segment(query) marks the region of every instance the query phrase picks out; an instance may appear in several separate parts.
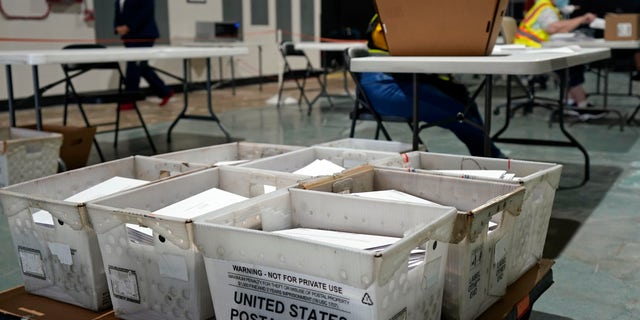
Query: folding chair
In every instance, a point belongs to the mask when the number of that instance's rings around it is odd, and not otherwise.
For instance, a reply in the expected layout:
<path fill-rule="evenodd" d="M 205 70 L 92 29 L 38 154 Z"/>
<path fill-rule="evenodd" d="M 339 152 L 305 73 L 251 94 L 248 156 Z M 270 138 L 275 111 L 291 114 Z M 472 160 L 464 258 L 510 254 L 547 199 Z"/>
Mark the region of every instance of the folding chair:
<path fill-rule="evenodd" d="M 151 147 L 153 153 L 156 153 L 156 149 L 136 102 L 145 99 L 144 95 L 141 91 L 131 92 L 125 91 L 124 84 L 124 75 L 118 62 L 103 62 L 101 63 L 63 64 L 62 67 L 65 77 L 65 90 L 63 116 L 63 124 L 67 125 L 68 106 L 71 102 L 77 104 L 78 108 L 86 126 L 88 127 L 92 126 L 83 107 L 84 104 L 103 104 L 116 103 L 116 109 L 115 121 L 111 122 L 95 124 L 95 126 L 115 125 L 114 148 L 117 148 L 118 135 L 120 127 L 120 106 L 125 103 L 133 103 L 134 109 Z M 117 72 L 118 80 L 118 88 L 114 90 L 110 90 L 95 92 L 78 92 L 74 85 L 74 81 L 78 81 L 78 77 L 92 71 L 98 70 Z M 107 49 L 103 46 L 98 44 L 72 44 L 63 48 L 64 50 L 77 49 Z M 95 137 L 93 141 L 101 161 L 105 160 L 101 149 Z"/>
<path fill-rule="evenodd" d="M 282 94 L 285 89 L 284 84 L 285 79 L 289 78 L 293 78 L 297 88 L 289 88 L 292 89 L 297 89 L 300 94 L 298 100 L 299 107 L 303 98 L 308 106 L 308 114 L 311 113 L 312 104 L 305 93 L 306 89 L 306 82 L 307 78 L 316 78 L 323 93 L 326 89 L 326 84 L 323 79 L 325 73 L 325 69 L 320 69 L 314 68 L 310 60 L 302 50 L 295 50 L 293 42 L 286 41 L 280 44 L 279 49 L 284 62 L 283 76 L 283 80 L 279 87 L 277 107 L 280 107 L 282 98 Z M 296 62 L 304 64 L 302 68 L 294 67 L 296 60 L 300 60 Z"/>
<path fill-rule="evenodd" d="M 344 55 L 345 66 L 352 78 L 356 86 L 354 107 L 350 114 L 350 119 L 352 120 L 349 138 L 355 137 L 355 128 L 358 121 L 376 121 L 376 130 L 374 138 L 378 141 L 380 132 L 382 132 L 387 141 L 392 141 L 391 137 L 384 125 L 383 122 L 389 122 L 404 123 L 408 124 L 409 128 L 413 131 L 412 119 L 399 116 L 395 116 L 381 115 L 375 110 L 362 87 L 360 80 L 360 74 L 350 70 L 350 63 L 352 58 L 365 57 L 370 55 L 366 48 L 357 47 L 353 47 L 345 50 Z M 420 141 L 421 145 L 424 142 Z"/>

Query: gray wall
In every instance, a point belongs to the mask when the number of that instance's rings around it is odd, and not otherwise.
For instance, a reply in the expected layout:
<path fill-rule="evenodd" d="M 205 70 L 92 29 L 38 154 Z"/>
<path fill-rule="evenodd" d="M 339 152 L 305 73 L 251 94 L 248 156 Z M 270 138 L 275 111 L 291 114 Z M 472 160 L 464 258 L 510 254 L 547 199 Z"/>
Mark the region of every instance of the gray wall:
<path fill-rule="evenodd" d="M 291 33 L 292 29 L 291 12 L 292 14 L 291 5 L 291 0 L 276 0 L 276 28 L 283 30 L 282 39 L 283 41 L 287 41 L 292 40 L 292 35 Z"/>

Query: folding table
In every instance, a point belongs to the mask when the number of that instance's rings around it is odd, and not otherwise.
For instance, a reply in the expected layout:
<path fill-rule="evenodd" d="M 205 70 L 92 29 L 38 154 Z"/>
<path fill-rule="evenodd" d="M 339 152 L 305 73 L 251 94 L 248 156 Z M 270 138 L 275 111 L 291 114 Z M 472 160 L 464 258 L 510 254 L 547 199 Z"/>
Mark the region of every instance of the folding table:
<path fill-rule="evenodd" d="M 594 48 L 568 47 L 544 49 L 502 50 L 497 45 L 491 56 L 374 56 L 362 58 L 354 58 L 351 62 L 351 70 L 355 72 L 373 72 L 406 73 L 413 74 L 413 149 L 417 151 L 419 138 L 417 132 L 419 115 L 417 92 L 417 73 L 466 74 L 480 74 L 485 76 L 484 151 L 486 156 L 490 156 L 491 128 L 492 84 L 494 75 L 533 75 L 546 73 L 609 58 L 611 51 L 607 48 Z M 562 132 L 569 141 L 531 139 L 501 138 L 500 135 L 506 130 L 507 122 L 503 128 L 493 136 L 493 141 L 507 143 L 518 143 L 530 145 L 561 146 L 569 146 L 578 148 L 584 154 L 585 162 L 584 177 L 581 186 L 589 180 L 589 156 L 585 148 L 565 129 L 563 117 L 559 116 L 559 125 Z M 564 90 L 560 90 L 560 100 L 559 111 L 562 116 L 564 110 Z M 562 88 L 567 87 L 563 80 Z"/>
<path fill-rule="evenodd" d="M 230 136 L 213 110 L 211 96 L 211 70 L 210 57 L 216 57 L 242 55 L 248 53 L 248 47 L 168 47 L 158 46 L 149 48 L 110 48 L 102 50 L 93 49 L 61 50 L 62 49 L 0 51 L 0 64 L 5 65 L 9 112 L 11 126 L 16 126 L 14 105 L 15 101 L 13 92 L 12 65 L 26 65 L 31 66 L 34 95 L 34 104 L 36 115 L 36 126 L 38 130 L 42 130 L 42 119 L 40 102 L 41 96 L 38 67 L 42 65 L 53 64 L 63 64 L 123 61 L 135 61 L 165 59 L 183 59 L 183 76 L 184 102 L 183 109 L 179 115 L 173 122 L 169 128 L 166 141 L 171 141 L 171 132 L 180 119 L 190 119 L 215 121 L 223 132 L 229 141 Z M 188 60 L 197 58 L 206 59 L 206 80 L 208 116 L 186 114 L 188 106 Z"/>

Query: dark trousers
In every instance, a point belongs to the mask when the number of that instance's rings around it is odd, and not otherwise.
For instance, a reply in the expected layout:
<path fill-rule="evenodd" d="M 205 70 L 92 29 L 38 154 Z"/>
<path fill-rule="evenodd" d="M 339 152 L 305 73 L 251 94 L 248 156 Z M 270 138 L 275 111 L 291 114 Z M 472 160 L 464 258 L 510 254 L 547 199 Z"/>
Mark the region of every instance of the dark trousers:
<path fill-rule="evenodd" d="M 135 91 L 139 90 L 140 77 L 144 78 L 156 95 L 160 97 L 165 97 L 170 95 L 171 90 L 149 65 L 147 61 L 129 61 L 127 64 L 125 86 L 127 91 Z M 154 42 L 150 41 L 148 42 L 125 42 L 124 45 L 129 48 L 140 47 L 153 47 Z"/>

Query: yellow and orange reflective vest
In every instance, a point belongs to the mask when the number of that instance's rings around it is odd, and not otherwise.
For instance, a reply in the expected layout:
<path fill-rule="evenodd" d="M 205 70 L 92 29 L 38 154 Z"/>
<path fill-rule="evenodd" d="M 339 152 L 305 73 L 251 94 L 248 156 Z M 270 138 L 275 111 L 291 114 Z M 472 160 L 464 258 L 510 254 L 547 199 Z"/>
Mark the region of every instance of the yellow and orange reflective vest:
<path fill-rule="evenodd" d="M 514 44 L 522 44 L 531 47 L 542 47 L 542 42 L 549 41 L 550 35 L 545 30 L 540 27 L 537 21 L 541 13 L 545 9 L 552 9 L 557 15 L 559 20 L 561 19 L 561 15 L 558 9 L 553 4 L 551 0 L 538 0 L 530 10 L 526 14 L 523 20 L 520 24 L 516 36 L 515 34 Z"/>

